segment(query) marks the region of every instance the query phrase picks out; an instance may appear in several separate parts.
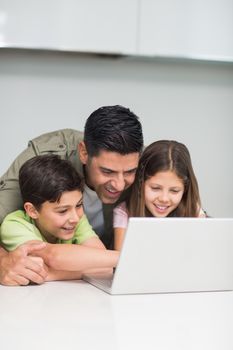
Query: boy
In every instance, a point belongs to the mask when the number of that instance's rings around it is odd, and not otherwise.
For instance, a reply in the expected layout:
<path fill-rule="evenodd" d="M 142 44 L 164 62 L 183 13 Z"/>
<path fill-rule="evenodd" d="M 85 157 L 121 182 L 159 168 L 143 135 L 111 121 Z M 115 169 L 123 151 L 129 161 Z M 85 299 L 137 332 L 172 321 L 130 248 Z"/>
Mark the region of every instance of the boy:
<path fill-rule="evenodd" d="M 102 242 L 94 232 L 83 212 L 83 182 L 79 175 L 70 162 L 55 155 L 42 155 L 30 159 L 24 163 L 19 172 L 19 184 L 24 206 L 24 210 L 18 210 L 7 215 L 2 224 L 1 229 L 1 243 L 8 251 L 12 251 L 22 244 L 30 240 L 42 241 L 47 242 L 46 246 L 37 253 L 49 267 L 47 280 L 80 278 L 82 271 L 94 268 L 111 268 L 117 265 L 118 253 L 114 251 L 106 250 Z"/>

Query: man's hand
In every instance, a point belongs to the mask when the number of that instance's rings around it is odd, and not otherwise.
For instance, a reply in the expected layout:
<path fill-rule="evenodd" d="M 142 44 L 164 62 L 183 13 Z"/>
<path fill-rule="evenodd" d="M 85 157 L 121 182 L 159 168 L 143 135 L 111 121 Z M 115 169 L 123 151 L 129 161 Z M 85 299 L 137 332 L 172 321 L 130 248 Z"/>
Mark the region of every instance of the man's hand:
<path fill-rule="evenodd" d="M 29 256 L 42 249 L 45 247 L 45 243 L 37 241 L 31 241 L 21 245 L 13 251 L 8 253 L 2 254 L 0 261 L 0 283 L 4 285 L 10 286 L 27 285 L 31 282 L 38 284 L 42 284 L 45 280 L 47 276 L 47 270 L 45 266 L 42 258 Z"/>

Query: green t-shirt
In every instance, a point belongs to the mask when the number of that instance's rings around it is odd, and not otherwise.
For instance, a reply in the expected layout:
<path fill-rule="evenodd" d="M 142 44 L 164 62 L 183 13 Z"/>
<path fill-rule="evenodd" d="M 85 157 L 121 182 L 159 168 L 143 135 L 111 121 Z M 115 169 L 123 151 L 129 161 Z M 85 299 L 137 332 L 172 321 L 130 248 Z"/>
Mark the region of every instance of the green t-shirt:
<path fill-rule="evenodd" d="M 2 246 L 8 251 L 12 251 L 20 245 L 30 240 L 34 240 L 47 241 L 42 235 L 39 230 L 36 226 L 32 218 L 27 215 L 25 211 L 21 210 L 17 210 L 7 215 L 4 220 L 1 226 L 0 231 L 0 238 Z M 84 214 L 77 225 L 73 238 L 69 240 L 64 240 L 58 239 L 56 243 L 61 243 L 80 244 L 84 243 L 88 239 L 97 236 L 93 230 L 87 219 Z"/>

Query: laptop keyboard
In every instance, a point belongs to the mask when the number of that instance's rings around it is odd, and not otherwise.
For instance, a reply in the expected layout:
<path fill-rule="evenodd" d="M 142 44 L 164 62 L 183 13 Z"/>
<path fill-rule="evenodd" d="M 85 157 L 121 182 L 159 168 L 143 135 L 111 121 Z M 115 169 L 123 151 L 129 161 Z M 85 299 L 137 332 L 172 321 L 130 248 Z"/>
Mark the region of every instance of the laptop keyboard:
<path fill-rule="evenodd" d="M 110 276 L 106 277 L 101 277 L 93 278 L 93 280 L 95 280 L 100 284 L 102 285 L 110 288 L 112 286 L 113 276 Z"/>

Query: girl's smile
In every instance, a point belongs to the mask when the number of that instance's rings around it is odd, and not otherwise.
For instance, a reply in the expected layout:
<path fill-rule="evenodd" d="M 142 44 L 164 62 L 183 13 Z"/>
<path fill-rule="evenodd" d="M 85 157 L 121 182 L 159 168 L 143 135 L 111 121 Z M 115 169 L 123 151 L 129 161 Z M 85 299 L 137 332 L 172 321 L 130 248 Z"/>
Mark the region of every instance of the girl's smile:
<path fill-rule="evenodd" d="M 165 217 L 169 215 L 172 211 L 176 209 L 180 202 L 182 198 L 184 191 L 184 185 L 182 180 L 172 171 L 168 170 L 168 171 L 159 172 L 145 181 L 145 204 L 147 208 L 152 215 L 156 217 Z"/>

